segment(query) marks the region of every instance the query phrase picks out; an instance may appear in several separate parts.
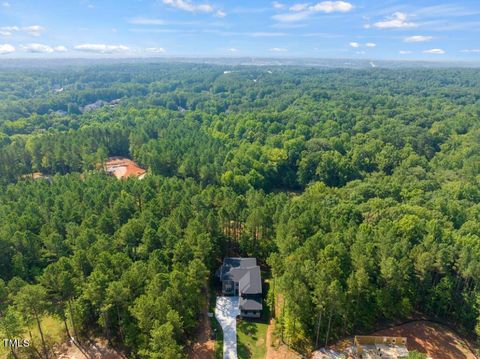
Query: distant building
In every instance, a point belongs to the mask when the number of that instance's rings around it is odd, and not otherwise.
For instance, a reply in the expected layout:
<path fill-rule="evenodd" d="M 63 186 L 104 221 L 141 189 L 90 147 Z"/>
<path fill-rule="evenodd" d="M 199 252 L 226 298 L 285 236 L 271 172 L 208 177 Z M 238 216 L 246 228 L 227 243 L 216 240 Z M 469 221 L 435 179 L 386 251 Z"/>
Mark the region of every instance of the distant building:
<path fill-rule="evenodd" d="M 105 106 L 115 107 L 116 106 L 120 104 L 121 100 L 122 99 L 115 99 L 109 102 L 102 100 L 98 100 L 94 103 L 88 104 L 80 108 L 80 111 L 83 113 L 99 109 Z"/>
<path fill-rule="evenodd" d="M 96 102 L 89 104 L 85 105 L 85 106 L 80 108 L 80 111 L 83 113 L 95 110 L 100 108 L 106 105 L 108 103 L 105 101 L 101 100 L 97 100 Z"/>
<path fill-rule="evenodd" d="M 226 257 L 223 263 L 219 270 L 219 277 L 222 283 L 222 294 L 225 295 L 239 296 L 239 308 L 242 317 L 260 318 L 263 309 L 262 300 L 262 284 L 260 268 L 257 264 L 256 258 L 240 258 Z"/>
<path fill-rule="evenodd" d="M 355 336 L 354 341 L 356 354 L 358 358 L 371 359 L 382 359 L 386 358 L 391 359 L 404 359 L 408 358 L 409 352 L 407 348 L 407 338 L 403 337 L 372 336 L 371 336 Z"/>

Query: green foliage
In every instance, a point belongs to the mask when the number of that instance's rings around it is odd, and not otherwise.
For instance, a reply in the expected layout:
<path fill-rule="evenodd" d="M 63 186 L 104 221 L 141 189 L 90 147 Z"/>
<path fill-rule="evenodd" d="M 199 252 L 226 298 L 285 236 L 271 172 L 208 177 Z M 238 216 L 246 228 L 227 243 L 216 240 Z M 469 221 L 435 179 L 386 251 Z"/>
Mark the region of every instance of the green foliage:
<path fill-rule="evenodd" d="M 413 350 L 415 351 L 410 351 L 408 354 L 408 359 L 426 359 L 427 357 L 427 355 L 423 353 L 417 352 L 419 351 Z"/>
<path fill-rule="evenodd" d="M 376 323 L 409 317 L 418 312 L 455 323 L 466 333 L 479 336 L 480 221 L 480 183 L 479 72 L 472 69 L 347 70 L 337 69 L 239 67 L 225 76 L 224 67 L 188 64 L 119 64 L 53 69 L 48 68 L 0 70 L 0 283 L 0 311 L 8 313 L 14 304 L 24 309 L 22 321 L 37 323 L 41 333 L 41 317 L 48 313 L 62 319 L 69 334 L 82 339 L 101 335 L 133 358 L 182 358 L 197 328 L 198 313 L 205 307 L 203 288 L 225 255 L 254 256 L 270 266 L 276 292 L 282 294 L 283 302 L 277 317 L 283 340 L 302 352 L 355 332 L 374 328 Z M 145 180 L 118 181 L 104 174 L 102 163 L 110 156 L 129 156 L 149 170 Z M 2 317 L 10 331 L 21 325 L 13 313 Z M 83 111 L 86 104 L 122 99 L 91 111 Z M 33 181 L 31 174 L 38 171 L 49 177 Z"/>

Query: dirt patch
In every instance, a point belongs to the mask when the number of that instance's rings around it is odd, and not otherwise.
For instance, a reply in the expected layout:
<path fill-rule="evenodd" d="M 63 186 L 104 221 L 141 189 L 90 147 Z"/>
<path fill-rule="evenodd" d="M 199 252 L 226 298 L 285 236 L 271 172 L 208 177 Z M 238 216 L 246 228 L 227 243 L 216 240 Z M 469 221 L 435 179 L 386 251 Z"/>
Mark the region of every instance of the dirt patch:
<path fill-rule="evenodd" d="M 88 344 L 82 344 L 81 349 L 70 341 L 61 345 L 55 346 L 54 351 L 56 359 L 125 359 L 126 357 L 122 354 L 109 347 L 106 340 L 97 339 L 93 342 Z"/>
<path fill-rule="evenodd" d="M 190 359 L 213 359 L 214 357 L 214 343 L 216 343 L 212 340 L 208 340 L 208 341 L 201 343 L 196 343 L 193 348 L 188 357 Z"/>
<path fill-rule="evenodd" d="M 410 350 L 416 350 L 423 353 L 426 353 L 428 357 L 435 359 L 475 359 L 476 357 L 467 346 L 466 342 L 451 330 L 446 327 L 439 324 L 427 321 L 415 321 L 387 329 L 376 332 L 372 335 L 397 336 L 407 337 L 407 348 Z"/>
<path fill-rule="evenodd" d="M 142 179 L 146 174 L 146 170 L 140 167 L 133 161 L 127 158 L 115 157 L 111 157 L 105 164 L 105 170 L 110 174 L 114 175 L 118 179 L 125 179 L 129 177 L 136 177 Z"/>
<path fill-rule="evenodd" d="M 266 340 L 266 344 L 267 350 L 265 358 L 268 359 L 300 359 L 301 357 L 299 354 L 290 349 L 277 338 L 276 338 L 274 334 L 275 325 L 275 321 L 276 320 L 272 319 L 269 324 L 267 330 Z"/>
<path fill-rule="evenodd" d="M 207 302 L 205 307 L 201 314 L 199 321 L 199 325 L 195 336 L 195 340 L 193 345 L 188 354 L 188 359 L 213 359 L 215 355 L 215 341 L 211 339 L 211 332 L 212 332 L 210 320 L 208 316 L 208 297 Z M 209 291 L 205 290 L 207 293 Z"/>
<path fill-rule="evenodd" d="M 291 349 L 286 345 L 275 335 L 275 319 L 271 319 L 267 329 L 266 342 L 267 351 L 265 359 L 301 359 L 301 355 Z M 284 296 L 279 292 L 276 296 L 274 312 L 273 315 L 278 315 L 282 313 L 282 309 L 284 306 Z"/>

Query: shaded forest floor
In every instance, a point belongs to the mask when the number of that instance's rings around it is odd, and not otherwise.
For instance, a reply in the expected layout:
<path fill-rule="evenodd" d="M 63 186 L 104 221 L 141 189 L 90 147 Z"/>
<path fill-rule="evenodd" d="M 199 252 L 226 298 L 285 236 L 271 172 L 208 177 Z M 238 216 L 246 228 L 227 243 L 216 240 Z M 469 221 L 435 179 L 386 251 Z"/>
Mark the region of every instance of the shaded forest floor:
<path fill-rule="evenodd" d="M 200 316 L 197 330 L 191 347 L 188 351 L 188 359 L 211 359 L 215 358 L 216 351 L 216 347 L 218 344 L 215 339 L 212 339 L 212 321 L 214 318 L 209 318 L 208 313 L 213 311 L 215 304 L 215 292 L 212 296 L 213 287 L 211 286 L 203 288 L 203 293 L 205 296 L 205 306 Z"/>
<path fill-rule="evenodd" d="M 208 316 L 208 305 L 202 312 L 200 320 L 199 325 L 194 341 L 193 347 L 189 350 L 188 357 L 190 359 L 213 359 L 215 355 L 215 340 L 211 339 L 211 326 L 210 319 Z"/>
<path fill-rule="evenodd" d="M 284 301 L 284 296 L 280 293 L 276 293 L 275 306 L 274 313 L 272 313 L 267 330 L 266 337 L 266 351 L 265 359 L 301 359 L 301 355 L 290 348 L 284 343 L 282 341 L 275 329 L 276 329 L 276 322 L 275 315 L 281 313 Z M 272 284 L 271 280 L 268 284 Z"/>
<path fill-rule="evenodd" d="M 41 319 L 41 324 L 46 342 L 51 349 L 55 343 L 62 343 L 65 339 L 65 335 L 63 323 L 58 319 L 52 316 L 46 316 Z M 25 331 L 21 338 L 30 338 L 30 332 L 32 336 L 31 343 L 38 348 L 40 347 L 41 343 L 40 334 L 35 324 L 31 324 Z M 2 345 L 0 347 L 0 359 L 7 359 L 9 352 L 4 346 L 2 341 Z M 18 356 L 27 355 L 24 353 L 22 353 L 22 349 L 18 349 Z M 0 337 L 3 342 L 4 336 L 0 331 Z"/>

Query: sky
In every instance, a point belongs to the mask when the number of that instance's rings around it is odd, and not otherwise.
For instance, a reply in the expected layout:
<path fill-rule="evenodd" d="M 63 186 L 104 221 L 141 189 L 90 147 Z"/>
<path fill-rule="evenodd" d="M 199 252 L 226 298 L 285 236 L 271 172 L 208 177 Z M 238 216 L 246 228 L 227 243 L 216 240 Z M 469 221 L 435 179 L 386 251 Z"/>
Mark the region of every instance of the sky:
<path fill-rule="evenodd" d="M 0 58 L 100 58 L 123 57 L 293 57 L 410 60 L 414 59 L 480 61 L 480 0 L 453 1 L 391 0 L 300 1 L 208 0 L 0 0 Z"/>

